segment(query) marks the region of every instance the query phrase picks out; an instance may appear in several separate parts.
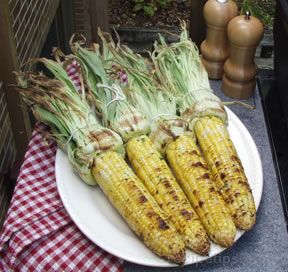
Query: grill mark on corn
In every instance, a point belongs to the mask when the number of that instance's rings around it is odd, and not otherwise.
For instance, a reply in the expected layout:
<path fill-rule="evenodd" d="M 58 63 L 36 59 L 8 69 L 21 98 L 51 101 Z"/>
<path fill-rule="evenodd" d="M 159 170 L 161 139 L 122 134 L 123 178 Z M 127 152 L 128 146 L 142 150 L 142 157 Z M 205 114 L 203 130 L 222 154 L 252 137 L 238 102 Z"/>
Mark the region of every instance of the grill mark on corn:
<path fill-rule="evenodd" d="M 187 220 L 191 220 L 192 216 L 192 214 L 185 209 L 183 209 L 182 208 L 181 213 L 185 218 Z"/>
<path fill-rule="evenodd" d="M 230 190 L 230 188 L 226 188 L 225 191 L 227 194 Z"/>
<path fill-rule="evenodd" d="M 209 168 L 201 162 L 200 161 L 196 163 L 192 163 L 192 165 L 190 166 L 194 167 L 198 167 L 203 168 L 207 170 Z"/>
<path fill-rule="evenodd" d="M 199 179 L 209 179 L 210 177 L 208 173 L 206 173 L 202 175 Z"/>
<path fill-rule="evenodd" d="M 172 198 L 176 201 L 180 200 L 179 199 L 179 197 L 177 195 L 175 190 L 172 190 L 168 193 L 170 193 L 171 196 L 172 194 Z"/>
<path fill-rule="evenodd" d="M 185 151 L 186 154 L 193 155 L 198 155 L 197 151 L 195 150 L 191 151 Z"/>
<path fill-rule="evenodd" d="M 147 216 L 151 218 L 156 215 L 158 215 L 153 211 L 149 211 L 148 213 L 147 211 Z"/>
<path fill-rule="evenodd" d="M 240 195 L 239 191 L 238 193 L 237 191 L 234 196 L 237 197 Z"/>
<path fill-rule="evenodd" d="M 142 204 L 146 202 L 147 202 L 147 198 L 143 195 L 141 196 L 140 196 L 139 200 L 140 204 Z"/>
<path fill-rule="evenodd" d="M 215 164 L 216 167 L 218 167 L 222 164 L 218 161 L 216 161 Z"/>
<path fill-rule="evenodd" d="M 163 142 L 161 145 L 161 149 L 165 149 L 165 148 L 167 144 L 167 142 Z"/>
<path fill-rule="evenodd" d="M 202 207 L 204 204 L 205 203 L 201 200 L 200 199 L 199 203 L 198 203 L 200 208 L 202 208 Z"/>
<path fill-rule="evenodd" d="M 168 179 L 164 179 L 163 181 L 162 179 L 163 184 L 167 189 L 172 187 Z"/>
<path fill-rule="evenodd" d="M 127 178 L 124 178 L 126 179 L 122 179 L 127 182 L 129 187 L 130 187 L 131 190 L 135 190 L 139 191 L 139 189 L 136 184 L 132 183 L 131 184 L 131 179 Z"/>
<path fill-rule="evenodd" d="M 225 179 L 226 175 L 225 173 L 221 173 L 220 176 L 220 177 L 222 180 Z"/>
<path fill-rule="evenodd" d="M 157 217 L 157 220 L 159 225 L 158 226 L 160 230 L 165 230 L 170 228 L 167 224 L 161 217 Z"/>
<path fill-rule="evenodd" d="M 232 155 L 231 158 L 231 160 L 235 161 L 239 164 L 242 169 L 243 169 L 242 163 L 238 156 L 234 155 Z"/>
<path fill-rule="evenodd" d="M 198 192 L 195 188 L 195 191 L 194 189 L 192 193 L 195 195 L 199 194 L 199 190 Z"/>

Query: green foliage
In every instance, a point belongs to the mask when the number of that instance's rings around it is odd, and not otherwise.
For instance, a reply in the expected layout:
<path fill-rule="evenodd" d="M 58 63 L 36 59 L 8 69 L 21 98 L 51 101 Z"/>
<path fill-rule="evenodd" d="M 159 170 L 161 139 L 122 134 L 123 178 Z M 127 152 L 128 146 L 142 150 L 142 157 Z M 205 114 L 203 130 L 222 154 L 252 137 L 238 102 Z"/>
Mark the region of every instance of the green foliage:
<path fill-rule="evenodd" d="M 171 0 L 133 0 L 134 4 L 135 3 L 134 7 L 134 11 L 139 12 L 143 11 L 146 16 L 152 17 L 158 9 L 164 8 L 165 7 L 169 4 Z"/>
<path fill-rule="evenodd" d="M 235 0 L 243 15 L 248 9 L 255 17 L 260 19 L 264 25 L 264 26 L 269 28 L 273 26 L 275 0 Z M 184 2 L 190 0 L 133 0 L 134 6 L 134 12 L 144 13 L 146 16 L 151 17 L 159 10 L 166 7 L 173 1 Z M 197 1 L 193 0 L 191 1 Z"/>
<path fill-rule="evenodd" d="M 274 13 L 274 9 L 275 1 L 271 0 L 257 0 L 259 1 L 251 0 L 241 0 L 243 1 L 238 1 L 236 2 L 240 2 L 241 12 L 241 14 L 245 14 L 246 11 L 250 11 L 252 15 L 260 19 L 266 28 L 267 27 L 272 27 L 273 25 Z"/>

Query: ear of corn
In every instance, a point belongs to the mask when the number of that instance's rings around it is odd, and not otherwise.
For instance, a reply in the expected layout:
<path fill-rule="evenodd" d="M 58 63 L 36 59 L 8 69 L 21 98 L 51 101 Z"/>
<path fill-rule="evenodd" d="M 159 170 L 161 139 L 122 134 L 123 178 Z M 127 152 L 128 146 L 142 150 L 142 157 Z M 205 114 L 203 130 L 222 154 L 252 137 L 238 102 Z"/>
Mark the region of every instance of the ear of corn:
<path fill-rule="evenodd" d="M 166 86 L 166 88 L 179 98 L 179 105 L 181 114 L 189 123 L 190 129 L 194 132 L 202 150 L 205 158 L 212 173 L 212 178 L 220 191 L 227 205 L 237 227 L 244 230 L 248 230 L 255 224 L 256 212 L 254 200 L 241 163 L 226 128 L 227 118 L 227 114 L 222 102 L 213 93 L 210 87 L 207 73 L 203 67 L 196 45 L 192 43 L 184 26 L 178 43 L 167 45 L 162 37 L 160 44 L 156 44 L 153 59 L 156 69 L 156 73 L 158 77 Z"/>
<path fill-rule="evenodd" d="M 130 161 L 137 175 L 143 182 L 157 202 L 182 236 L 187 247 L 199 254 L 204 255 L 208 254 L 210 246 L 206 232 L 196 213 L 192 208 L 188 200 L 183 192 L 165 161 L 156 149 L 149 138 L 144 136 L 131 139 L 127 144 L 126 150 Z"/>
<path fill-rule="evenodd" d="M 120 155 L 114 152 L 106 152 L 96 157 L 94 163 L 92 170 L 93 175 L 101 188 L 114 206 L 125 219 L 128 224 L 151 250 L 158 255 L 178 264 L 183 264 L 185 260 L 185 246 L 182 239 L 173 226 L 169 222 L 167 217 L 157 204 L 153 198 L 148 192 L 141 181 L 135 175 Z"/>
<path fill-rule="evenodd" d="M 120 136 L 111 130 L 101 126 L 92 114 L 89 106 L 85 99 L 85 92 L 80 96 L 73 83 L 61 65 L 54 61 L 42 58 L 35 60 L 43 63 L 56 78 L 52 79 L 40 73 L 24 72 L 15 73 L 18 84 L 18 88 L 25 102 L 32 109 L 35 118 L 49 126 L 52 132 L 46 136 L 56 140 L 60 148 L 67 153 L 69 161 L 73 168 L 88 185 L 97 185 L 91 173 L 91 167 L 94 152 L 101 152 L 109 149 L 124 154 L 123 142 Z"/>
<path fill-rule="evenodd" d="M 212 172 L 212 177 L 219 189 L 228 207 L 237 227 L 244 230 L 248 230 L 255 224 L 256 216 L 256 210 L 253 196 L 242 165 L 235 148 L 230 138 L 227 130 L 222 120 L 214 117 L 206 117 L 200 119 L 195 126 L 195 132 L 205 158 Z"/>
<path fill-rule="evenodd" d="M 226 247 L 230 246 L 233 244 L 236 232 L 235 226 L 223 200 L 210 178 L 208 167 L 201 156 L 200 152 L 194 141 L 189 136 L 183 135 L 176 139 L 174 142 L 170 143 L 167 149 L 167 159 L 180 184 L 193 206 L 206 229 L 211 240 L 220 245 Z"/>

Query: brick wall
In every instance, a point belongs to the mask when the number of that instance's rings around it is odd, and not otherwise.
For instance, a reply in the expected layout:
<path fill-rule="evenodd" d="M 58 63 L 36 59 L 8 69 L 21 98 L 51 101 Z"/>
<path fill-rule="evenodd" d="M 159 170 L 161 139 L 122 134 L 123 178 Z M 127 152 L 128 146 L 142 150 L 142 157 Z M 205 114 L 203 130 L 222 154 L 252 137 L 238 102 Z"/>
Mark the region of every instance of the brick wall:
<path fill-rule="evenodd" d="M 91 41 L 91 28 L 90 21 L 89 4 L 89 0 L 74 0 L 74 18 L 75 32 L 83 34 L 86 38 L 88 43 L 89 42 Z"/>
<path fill-rule="evenodd" d="M 9 201 L 9 184 L 5 181 L 4 176 L 9 170 L 14 161 L 16 153 L 16 150 L 12 132 L 10 120 L 4 93 L 3 82 L 0 81 L 0 140 L 0 229 L 3 222 L 4 216 L 8 207 Z"/>

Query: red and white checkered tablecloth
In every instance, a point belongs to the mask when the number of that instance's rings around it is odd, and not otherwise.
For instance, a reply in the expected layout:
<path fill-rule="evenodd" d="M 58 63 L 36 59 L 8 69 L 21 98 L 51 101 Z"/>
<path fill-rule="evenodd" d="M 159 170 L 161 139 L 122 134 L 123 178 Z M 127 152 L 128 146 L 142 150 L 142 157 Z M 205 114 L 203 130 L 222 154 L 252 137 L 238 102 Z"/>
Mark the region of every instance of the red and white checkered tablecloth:
<path fill-rule="evenodd" d="M 11 270 L 16 271 L 122 271 L 122 260 L 115 257 L 104 251 L 86 238 L 74 224 L 64 208 L 56 187 L 55 173 L 55 158 L 57 147 L 55 143 L 47 143 L 39 130 L 47 129 L 42 125 L 38 123 L 33 134 L 22 166 L 20 172 L 6 220 L 0 235 L 0 271 L 7 271 Z"/>
<path fill-rule="evenodd" d="M 45 140 L 43 135 L 39 130 L 47 130 L 46 127 L 38 123 L 31 138 L 17 182 L 6 220 L 0 234 L 0 271 L 108 271 L 123 271 L 122 260 L 111 255 L 94 244 L 85 236 L 81 233 L 65 210 L 57 190 L 55 176 L 55 159 L 57 147 L 54 142 L 48 143 Z"/>

